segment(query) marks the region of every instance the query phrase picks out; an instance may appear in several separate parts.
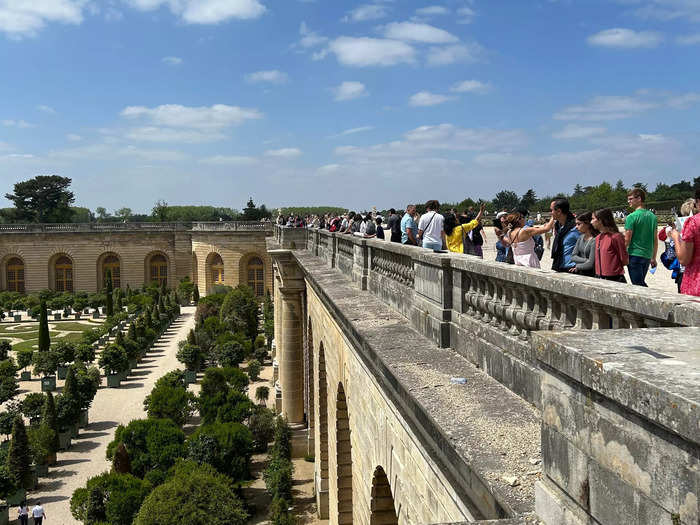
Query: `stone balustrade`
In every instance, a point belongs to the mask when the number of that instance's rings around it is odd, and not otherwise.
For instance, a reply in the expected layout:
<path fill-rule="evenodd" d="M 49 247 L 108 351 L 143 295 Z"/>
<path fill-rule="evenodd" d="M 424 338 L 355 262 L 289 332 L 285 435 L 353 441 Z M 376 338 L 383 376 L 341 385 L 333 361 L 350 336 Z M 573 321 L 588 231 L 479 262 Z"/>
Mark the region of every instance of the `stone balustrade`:
<path fill-rule="evenodd" d="M 215 222 L 106 222 L 84 223 L 0 224 L 0 234 L 25 233 L 57 233 L 90 232 L 94 233 L 107 232 L 153 231 L 162 232 L 191 231 L 209 232 L 228 231 L 242 232 L 249 231 L 272 231 L 273 224 L 269 222 L 245 221 L 219 221 Z"/>

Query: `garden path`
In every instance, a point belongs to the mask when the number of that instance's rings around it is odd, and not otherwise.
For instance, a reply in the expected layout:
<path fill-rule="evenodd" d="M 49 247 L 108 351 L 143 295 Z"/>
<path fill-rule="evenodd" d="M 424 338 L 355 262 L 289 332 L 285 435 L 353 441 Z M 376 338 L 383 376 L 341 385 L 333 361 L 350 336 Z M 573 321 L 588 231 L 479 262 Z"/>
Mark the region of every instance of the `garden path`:
<path fill-rule="evenodd" d="M 145 416 L 143 400 L 150 392 L 158 378 L 170 371 L 183 366 L 176 360 L 177 343 L 186 337 L 190 329 L 194 327 L 194 306 L 182 307 L 182 314 L 156 343 L 153 348 L 118 390 L 106 388 L 105 379 L 93 402 L 89 412 L 90 423 L 86 429 L 81 429 L 79 437 L 67 452 L 59 452 L 57 465 L 50 468 L 48 478 L 41 478 L 38 489 L 27 496 L 30 507 L 40 500 L 47 514 L 47 522 L 58 525 L 71 525 L 79 523 L 71 516 L 69 504 L 74 489 L 85 485 L 87 479 L 108 470 L 111 466 L 105 457 L 106 447 L 112 439 L 117 426 Z M 11 509 L 10 518 L 16 517 L 16 509 Z"/>

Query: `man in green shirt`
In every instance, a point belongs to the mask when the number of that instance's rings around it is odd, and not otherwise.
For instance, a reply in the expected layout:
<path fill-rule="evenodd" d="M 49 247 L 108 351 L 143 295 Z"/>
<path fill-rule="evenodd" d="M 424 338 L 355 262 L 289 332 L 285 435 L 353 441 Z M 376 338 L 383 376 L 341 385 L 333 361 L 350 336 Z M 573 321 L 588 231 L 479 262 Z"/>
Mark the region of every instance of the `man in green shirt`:
<path fill-rule="evenodd" d="M 629 257 L 628 270 L 632 284 L 646 287 L 645 277 L 650 265 L 653 269 L 657 266 L 656 255 L 658 250 L 657 219 L 656 215 L 645 208 L 644 203 L 646 195 L 643 189 L 634 188 L 628 192 L 628 204 L 634 211 L 625 219 L 625 240 Z"/>

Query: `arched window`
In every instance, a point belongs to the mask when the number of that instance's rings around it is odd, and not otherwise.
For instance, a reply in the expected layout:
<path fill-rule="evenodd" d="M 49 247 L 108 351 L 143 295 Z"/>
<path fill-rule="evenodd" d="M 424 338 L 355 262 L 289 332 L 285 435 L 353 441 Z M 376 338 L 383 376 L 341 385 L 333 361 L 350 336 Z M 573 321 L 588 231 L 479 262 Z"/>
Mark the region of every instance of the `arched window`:
<path fill-rule="evenodd" d="M 12 257 L 7 263 L 6 274 L 8 291 L 23 293 L 25 291 L 24 272 L 24 263 L 17 257 Z"/>
<path fill-rule="evenodd" d="M 56 260 L 54 269 L 55 273 L 55 290 L 61 292 L 73 292 L 73 271 L 71 259 L 64 255 L 60 257 Z"/>
<path fill-rule="evenodd" d="M 103 281 L 103 286 L 106 286 L 107 280 L 107 271 L 110 271 L 111 273 L 112 284 L 114 289 L 121 288 L 120 275 L 120 263 L 119 258 L 115 255 L 109 255 L 104 258 L 102 266 L 103 268 L 102 273 Z"/>
<path fill-rule="evenodd" d="M 151 257 L 150 262 L 149 274 L 150 276 L 150 282 L 157 282 L 160 287 L 165 283 L 167 285 L 167 273 L 168 269 L 167 260 L 164 255 L 158 254 Z"/>
<path fill-rule="evenodd" d="M 247 266 L 247 284 L 254 292 L 256 296 L 261 297 L 264 295 L 265 282 L 264 281 L 264 268 L 263 261 L 258 257 L 253 257 L 249 259 Z"/>
<path fill-rule="evenodd" d="M 211 274 L 212 284 L 217 285 L 224 285 L 224 266 L 222 258 L 219 254 L 215 254 L 211 259 L 211 264 L 210 268 Z"/>

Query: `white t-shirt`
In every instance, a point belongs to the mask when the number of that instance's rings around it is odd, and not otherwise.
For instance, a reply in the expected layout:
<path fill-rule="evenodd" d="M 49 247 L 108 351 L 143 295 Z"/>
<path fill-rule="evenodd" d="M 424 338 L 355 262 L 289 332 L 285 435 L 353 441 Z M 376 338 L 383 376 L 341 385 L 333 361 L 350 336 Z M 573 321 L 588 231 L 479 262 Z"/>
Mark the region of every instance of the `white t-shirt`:
<path fill-rule="evenodd" d="M 44 516 L 44 509 L 40 505 L 36 505 L 32 510 L 32 516 L 35 518 L 39 518 Z"/>
<path fill-rule="evenodd" d="M 440 214 L 434 211 L 430 211 L 422 215 L 419 222 L 418 229 L 423 232 L 423 241 L 438 243 L 442 243 L 442 233 L 444 225 L 444 217 Z"/>

